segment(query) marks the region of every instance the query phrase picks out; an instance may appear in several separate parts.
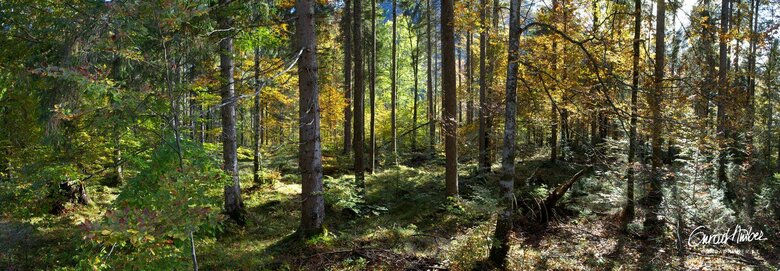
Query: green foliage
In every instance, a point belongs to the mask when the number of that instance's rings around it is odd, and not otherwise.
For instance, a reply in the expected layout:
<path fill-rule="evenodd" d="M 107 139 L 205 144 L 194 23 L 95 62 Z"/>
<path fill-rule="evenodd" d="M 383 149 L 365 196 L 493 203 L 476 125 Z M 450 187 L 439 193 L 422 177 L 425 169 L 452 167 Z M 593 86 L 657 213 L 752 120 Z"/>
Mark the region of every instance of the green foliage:
<path fill-rule="evenodd" d="M 324 192 L 323 196 L 327 206 L 339 212 L 348 210 L 356 214 L 360 212 L 359 206 L 365 202 L 359 194 L 354 180 L 354 176 L 346 176 L 346 175 L 339 178 L 334 178 L 327 175 L 323 180 Z"/>
<path fill-rule="evenodd" d="M 334 178 L 327 175 L 324 179 L 324 198 L 327 206 L 338 212 L 346 212 L 360 216 L 375 216 L 388 210 L 386 207 L 374 204 L 367 204 L 365 200 L 360 193 L 361 188 L 356 184 L 354 175 L 345 175 L 339 178 Z"/>
<path fill-rule="evenodd" d="M 178 156 L 175 150 L 165 145 L 155 150 L 148 162 L 138 165 L 141 169 L 139 174 L 127 182 L 120 194 L 99 222 L 86 221 L 82 226 L 86 238 L 89 242 L 85 245 L 85 256 L 82 260 L 82 265 L 100 269 L 185 269 L 189 264 L 189 236 L 192 232 L 197 236 L 212 236 L 220 231 L 219 221 L 221 204 L 219 190 L 230 181 L 214 161 L 200 147 L 184 141 L 183 148 L 184 163 L 183 168 L 179 168 Z"/>

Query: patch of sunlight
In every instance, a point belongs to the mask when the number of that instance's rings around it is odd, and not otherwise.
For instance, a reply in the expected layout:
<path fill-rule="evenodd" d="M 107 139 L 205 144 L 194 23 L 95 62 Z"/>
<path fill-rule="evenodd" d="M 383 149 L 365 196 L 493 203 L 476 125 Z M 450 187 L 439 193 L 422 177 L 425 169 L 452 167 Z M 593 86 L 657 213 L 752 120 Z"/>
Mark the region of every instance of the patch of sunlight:
<path fill-rule="evenodd" d="M 276 183 L 274 186 L 274 191 L 281 194 L 288 195 L 297 195 L 301 193 L 301 186 L 302 185 L 298 184 Z"/>
<path fill-rule="evenodd" d="M 491 218 L 476 226 L 466 230 L 465 232 L 458 234 L 449 244 L 445 246 L 444 251 L 443 261 L 450 269 L 457 270 L 473 270 L 478 262 L 485 259 L 489 252 L 490 247 L 492 243 L 492 239 L 496 217 L 491 215 Z"/>

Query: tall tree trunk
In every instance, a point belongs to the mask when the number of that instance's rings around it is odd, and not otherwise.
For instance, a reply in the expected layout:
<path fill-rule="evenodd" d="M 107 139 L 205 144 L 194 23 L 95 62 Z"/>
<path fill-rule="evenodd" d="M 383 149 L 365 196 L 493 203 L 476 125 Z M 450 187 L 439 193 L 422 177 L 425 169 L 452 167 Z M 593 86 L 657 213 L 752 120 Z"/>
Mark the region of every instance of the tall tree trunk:
<path fill-rule="evenodd" d="M 463 52 L 456 47 L 457 60 L 456 69 L 457 82 L 456 91 L 463 88 L 463 79 L 464 75 L 462 74 L 465 67 L 463 63 Z M 462 125 L 463 121 L 463 106 L 462 102 L 458 101 L 457 104 L 457 111 L 458 117 L 457 119 L 459 124 L 458 126 Z"/>
<path fill-rule="evenodd" d="M 391 134 L 392 154 L 395 164 L 398 164 L 397 132 L 397 117 L 396 113 L 397 101 L 397 0 L 392 0 L 392 20 L 393 18 L 392 27 L 392 52 L 391 59 L 392 57 L 391 97 Z"/>
<path fill-rule="evenodd" d="M 253 150 L 254 157 L 253 162 L 253 182 L 257 185 L 261 185 L 259 170 L 260 170 L 260 161 L 261 157 L 260 148 L 260 134 L 262 118 L 260 110 L 260 82 L 259 78 L 260 68 L 259 69 L 260 52 L 259 47 L 255 47 L 254 50 L 254 81 L 255 85 L 254 106 L 253 110 L 255 118 L 254 117 Z"/>
<path fill-rule="evenodd" d="M 770 46 L 770 50 L 768 54 L 764 81 L 765 83 L 764 97 L 767 102 L 766 117 L 765 147 L 765 160 L 768 168 L 771 168 L 772 150 L 773 120 L 773 95 L 775 88 L 775 80 L 772 73 L 775 72 L 778 47 L 778 41 L 774 40 Z M 780 161 L 780 157 L 778 157 L 778 161 Z"/>
<path fill-rule="evenodd" d="M 473 78 L 472 73 L 473 69 L 473 58 L 471 50 L 472 38 L 472 32 L 467 30 L 466 41 L 466 78 L 466 88 L 467 92 L 466 105 L 466 124 L 469 125 L 473 122 L 473 97 L 472 86 Z"/>
<path fill-rule="evenodd" d="M 551 98 L 551 118 L 550 127 L 551 131 L 550 140 L 550 162 L 556 162 L 558 158 L 558 112 L 557 107 Z M 552 88 L 555 89 L 555 87 Z"/>
<path fill-rule="evenodd" d="M 376 155 L 375 119 L 375 97 L 376 75 L 376 0 L 371 0 L 371 47 L 370 80 L 370 140 L 370 145 L 369 149 L 370 153 L 369 158 L 369 172 L 373 173 L 375 169 Z"/>
<path fill-rule="evenodd" d="M 430 0 L 426 0 L 426 25 L 427 33 L 426 37 L 427 41 L 426 43 L 427 57 L 427 100 L 428 104 L 427 111 L 428 127 L 429 151 L 433 156 L 435 152 L 435 119 L 433 95 L 432 64 L 432 35 L 431 26 L 432 22 L 431 17 L 432 9 L 431 11 Z"/>
<path fill-rule="evenodd" d="M 634 34 L 632 58 L 632 74 L 631 97 L 631 112 L 629 138 L 628 163 L 626 194 L 626 205 L 623 220 L 622 229 L 626 230 L 629 223 L 633 220 L 635 215 L 634 188 L 634 170 L 635 156 L 637 145 L 637 116 L 638 112 L 637 103 L 639 83 L 639 76 L 640 44 L 641 42 L 642 0 L 634 0 Z"/>
<path fill-rule="evenodd" d="M 726 102 L 729 98 L 728 68 L 729 70 L 727 44 L 728 40 L 730 9 L 729 11 L 730 0 L 722 0 L 720 29 L 721 29 L 719 40 L 719 74 L 718 83 L 719 85 L 717 97 L 717 127 L 716 136 L 719 148 L 718 167 L 717 177 L 718 183 L 722 188 L 728 183 L 726 171 L 727 146 L 726 148 L 727 118 L 726 114 L 727 108 Z"/>
<path fill-rule="evenodd" d="M 658 218 L 660 207 L 662 201 L 661 180 L 662 177 L 660 173 L 662 161 L 661 158 L 661 138 L 662 120 L 660 110 L 660 106 L 663 89 L 663 85 L 665 61 L 665 1 L 658 1 L 657 6 L 656 27 L 654 79 L 653 83 L 654 89 L 649 93 L 648 102 L 651 118 L 652 165 L 649 184 L 646 199 L 648 210 L 647 216 L 644 222 L 645 231 L 648 236 L 655 238 L 660 236 L 662 227 L 661 222 Z"/>
<path fill-rule="evenodd" d="M 445 173 L 446 191 L 448 196 L 458 196 L 457 149 L 457 133 L 458 121 L 456 117 L 457 111 L 457 97 L 455 73 L 455 51 L 454 28 L 454 0 L 442 0 L 441 13 L 441 43 L 442 65 L 442 90 L 443 88 L 442 101 L 443 110 L 442 119 L 442 130 L 445 135 L 445 154 L 446 160 Z"/>
<path fill-rule="evenodd" d="M 715 80 L 715 69 L 716 67 L 714 53 L 711 48 L 715 38 L 715 31 L 713 31 L 713 19 L 710 12 L 710 0 L 704 0 L 702 4 L 703 8 L 700 16 L 707 19 L 701 21 L 702 35 L 701 39 L 703 44 L 705 61 L 706 64 L 705 79 L 701 88 L 701 93 L 698 94 L 696 99 L 695 112 L 698 119 L 699 125 L 701 127 L 700 136 L 702 142 L 709 128 L 709 106 L 710 96 L 713 92 L 716 85 Z"/>
<path fill-rule="evenodd" d="M 352 25 L 351 20 L 352 16 L 350 1 L 360 1 L 358 0 L 345 0 L 344 8 L 342 16 L 342 25 L 344 56 L 344 95 L 346 103 L 346 107 L 344 109 L 344 134 L 343 153 L 345 154 L 349 153 L 352 148 L 352 108 L 353 103 L 352 94 L 352 63 L 353 59 L 351 46 L 353 41 L 352 36 Z"/>
<path fill-rule="evenodd" d="M 355 119 L 354 124 L 354 134 L 355 138 L 354 151 L 354 168 L 356 176 L 356 180 L 361 194 L 365 192 L 364 173 L 365 169 L 364 162 L 364 146 L 365 142 L 364 133 L 364 81 L 362 40 L 362 30 L 361 26 L 362 20 L 362 0 L 357 0 L 353 2 L 353 16 L 354 20 L 353 25 L 353 41 L 355 51 L 354 60 L 354 74 L 355 78 L 354 87 L 354 115 Z"/>
<path fill-rule="evenodd" d="M 236 107 L 233 72 L 234 74 L 234 66 L 232 58 L 233 46 L 233 38 L 229 32 L 220 42 L 220 66 L 222 82 L 221 93 L 221 100 L 224 105 L 221 109 L 222 135 L 223 151 L 223 168 L 232 178 L 232 185 L 225 186 L 224 191 L 226 213 L 240 225 L 245 224 L 245 212 L 241 196 L 241 191 L 238 170 L 236 135 Z M 226 8 L 233 0 L 219 0 L 220 9 L 219 24 L 219 29 L 232 29 L 232 20 Z"/>
<path fill-rule="evenodd" d="M 418 105 L 418 101 L 419 65 L 419 43 L 418 45 L 419 38 L 415 38 L 416 31 L 414 31 L 414 25 L 410 23 L 409 28 L 409 32 L 410 46 L 414 46 L 410 49 L 412 53 L 411 55 L 411 59 L 413 71 L 413 94 L 412 92 L 413 100 L 413 109 L 412 107 L 413 114 L 412 118 L 411 143 L 411 150 L 416 152 L 417 148 L 417 128 Z"/>
<path fill-rule="evenodd" d="M 551 120 L 550 125 L 551 129 L 550 150 L 550 162 L 556 162 L 558 158 L 558 140 L 559 110 L 552 96 L 550 97 L 551 107 Z M 552 64 L 553 76 L 558 77 L 559 69 L 559 61 L 557 37 L 552 37 Z M 558 15 L 560 7 L 560 0 L 552 0 L 552 15 L 553 25 L 557 28 L 558 19 Z M 557 82 L 553 84 L 551 92 L 555 93 L 557 89 Z"/>
<path fill-rule="evenodd" d="M 314 14 L 314 0 L 297 0 L 296 5 L 297 20 L 296 35 L 298 48 L 303 50 L 298 63 L 299 97 L 299 116 L 300 120 L 299 127 L 300 140 L 299 149 L 299 164 L 302 180 L 302 203 L 300 232 L 305 236 L 319 234 L 323 229 L 322 224 L 324 216 L 324 208 L 321 153 L 320 136 L 320 109 L 318 99 L 319 94 L 317 78 L 318 70 L 316 55 L 316 40 Z"/>
<path fill-rule="evenodd" d="M 480 37 L 479 60 L 479 126 L 478 130 L 479 156 L 479 163 L 480 171 L 484 172 L 490 170 L 489 149 L 488 122 L 487 118 L 488 112 L 487 90 L 486 69 L 485 64 L 487 52 L 487 20 L 486 22 L 487 5 L 486 0 L 480 0 L 480 14 L 481 28 Z"/>
<path fill-rule="evenodd" d="M 760 1 L 756 0 L 752 0 L 751 3 L 752 7 L 750 13 L 751 18 L 750 18 L 749 45 L 748 81 L 747 104 L 747 133 L 746 137 L 749 151 L 748 155 L 752 155 L 753 143 L 753 132 L 755 120 L 755 99 L 756 77 L 756 59 L 758 27 L 758 19 Z"/>
<path fill-rule="evenodd" d="M 520 23 L 519 21 L 520 13 L 520 0 L 510 0 L 510 24 L 508 47 L 508 64 L 506 82 L 506 101 L 505 116 L 504 143 L 502 155 L 502 177 L 499 183 L 501 199 L 500 204 L 501 210 L 498 217 L 494 238 L 496 239 L 490 251 L 489 259 L 496 267 L 504 267 L 509 249 L 509 235 L 513 228 L 512 217 L 515 199 L 514 194 L 515 164 L 515 144 L 516 130 L 517 96 L 516 92 L 518 71 Z"/>
<path fill-rule="evenodd" d="M 755 204 L 753 196 L 757 187 L 755 181 L 759 178 L 756 174 L 755 161 L 754 131 L 755 115 L 756 60 L 758 21 L 759 5 L 760 1 L 756 0 L 751 0 L 750 21 L 749 40 L 748 73 L 747 99 L 746 128 L 747 154 L 745 184 L 746 191 L 743 195 L 744 205 L 744 209 L 747 215 L 746 219 L 748 223 L 752 220 L 754 214 Z"/>

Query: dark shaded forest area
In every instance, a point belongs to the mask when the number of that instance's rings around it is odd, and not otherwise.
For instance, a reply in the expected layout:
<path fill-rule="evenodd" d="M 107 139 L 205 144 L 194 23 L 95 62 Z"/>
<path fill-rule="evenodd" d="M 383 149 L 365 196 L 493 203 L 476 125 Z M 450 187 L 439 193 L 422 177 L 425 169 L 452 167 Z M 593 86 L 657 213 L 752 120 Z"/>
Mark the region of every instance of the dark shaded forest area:
<path fill-rule="evenodd" d="M 114 1 L 8 0 L 0 2 L 0 270 L 779 270 L 780 266 L 780 127 L 780 45 L 778 0 L 379 0 L 190 0 Z"/>

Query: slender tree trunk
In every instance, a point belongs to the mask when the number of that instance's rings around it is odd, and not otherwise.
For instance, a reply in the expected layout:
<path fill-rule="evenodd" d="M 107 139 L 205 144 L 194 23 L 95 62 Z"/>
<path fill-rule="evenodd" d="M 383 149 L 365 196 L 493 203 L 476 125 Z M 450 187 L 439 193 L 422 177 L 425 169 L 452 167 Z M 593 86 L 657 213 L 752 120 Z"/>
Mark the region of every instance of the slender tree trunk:
<path fill-rule="evenodd" d="M 352 15 L 351 1 L 361 1 L 359 0 L 345 0 L 344 8 L 342 16 L 342 25 L 344 56 L 344 95 L 346 103 L 346 107 L 344 109 L 344 134 L 343 153 L 345 154 L 349 153 L 352 148 L 352 108 L 353 103 L 352 94 L 352 63 L 353 59 L 351 46 L 353 41 L 352 36 L 352 25 L 351 21 Z"/>
<path fill-rule="evenodd" d="M 392 52 L 391 59 L 392 57 L 391 97 L 391 132 L 392 152 L 394 163 L 398 165 L 397 131 L 397 117 L 396 113 L 397 101 L 397 34 L 397 0 L 393 0 L 392 3 Z"/>
<path fill-rule="evenodd" d="M 446 191 L 448 196 L 458 196 L 457 149 L 457 134 L 458 120 L 456 119 L 457 109 L 457 98 L 455 74 L 455 51 L 454 28 L 454 0 L 442 0 L 441 11 L 441 29 L 442 79 L 443 98 L 442 130 L 445 135 L 445 154 L 446 160 L 445 173 Z"/>
<path fill-rule="evenodd" d="M 302 204 L 300 232 L 305 236 L 319 234 L 323 229 L 322 224 L 324 216 L 324 207 L 322 175 L 322 169 L 320 137 L 320 109 L 318 99 L 319 94 L 317 78 L 318 66 L 316 56 L 316 40 L 314 14 L 314 0 L 297 0 L 296 5 L 297 20 L 296 35 L 298 48 L 303 50 L 298 63 L 299 97 L 299 115 L 300 119 L 299 128 L 300 139 L 299 150 L 299 164 L 302 180 Z"/>
<path fill-rule="evenodd" d="M 463 64 L 463 55 L 462 51 L 458 50 L 456 46 L 457 62 L 456 67 L 457 75 L 456 73 L 457 79 L 457 83 L 456 90 L 463 88 L 463 84 L 462 80 L 463 74 L 463 70 L 465 67 Z M 458 126 L 462 125 L 463 121 L 463 107 L 462 102 L 458 101 L 457 104 L 457 111 L 458 117 L 457 119 L 459 124 Z"/>
<path fill-rule="evenodd" d="M 551 131 L 550 140 L 550 162 L 556 162 L 558 158 L 558 115 L 557 108 L 553 100 L 551 98 L 551 118 L 550 127 Z"/>
<path fill-rule="evenodd" d="M 662 161 L 661 158 L 661 136 L 662 122 L 660 110 L 661 97 L 663 90 L 663 85 L 665 61 L 665 1 L 658 1 L 657 5 L 656 28 L 654 80 L 653 84 L 655 88 L 649 94 L 649 99 L 648 103 L 651 116 L 652 165 L 650 176 L 650 180 L 647 193 L 647 202 L 648 212 L 644 224 L 647 235 L 654 238 L 660 236 L 662 227 L 661 222 L 658 218 L 660 206 L 662 201 L 661 182 L 662 177 L 660 173 Z"/>
<path fill-rule="evenodd" d="M 515 206 L 514 188 L 515 170 L 515 144 L 516 130 L 517 96 L 516 92 L 518 71 L 520 23 L 519 21 L 520 11 L 520 0 L 510 0 L 510 23 L 508 51 L 508 64 L 506 82 L 506 103 L 505 116 L 504 143 L 502 157 L 502 177 L 499 183 L 501 192 L 500 211 L 498 218 L 494 237 L 496 240 L 491 248 L 489 258 L 493 265 L 499 267 L 504 267 L 509 249 L 509 236 L 513 227 L 512 216 Z"/>
<path fill-rule="evenodd" d="M 486 62 L 487 48 L 487 20 L 486 22 L 487 5 L 486 0 L 480 0 L 480 14 L 481 28 L 480 37 L 479 60 L 479 123 L 478 133 L 479 153 L 479 163 L 480 171 L 484 172 L 490 170 L 489 150 L 488 121 L 487 119 L 488 115 L 487 86 L 485 60 Z"/>
<path fill-rule="evenodd" d="M 705 79 L 701 88 L 701 93 L 697 95 L 695 111 L 701 128 L 700 144 L 703 144 L 703 140 L 709 128 L 709 106 L 710 96 L 715 88 L 716 85 L 715 80 L 715 69 L 717 65 L 715 61 L 714 53 L 711 48 L 715 38 L 715 31 L 713 31 L 713 20 L 710 11 L 710 0 L 703 0 L 703 10 L 700 16 L 707 19 L 702 21 L 701 25 L 702 31 L 702 41 L 706 66 Z"/>
<path fill-rule="evenodd" d="M 375 97 L 376 75 L 376 0 L 371 0 L 371 47 L 370 80 L 370 140 L 369 170 L 372 174 L 375 170 L 376 154 L 375 120 Z"/>
<path fill-rule="evenodd" d="M 765 76 L 765 86 L 764 95 L 767 102 L 766 124 L 765 143 L 765 160 L 768 168 L 771 168 L 772 150 L 773 120 L 773 103 L 775 80 L 773 73 L 776 67 L 776 62 L 778 46 L 778 41 L 774 40 L 770 46 L 770 50 L 768 54 Z M 780 162 L 780 155 L 777 160 Z M 778 168 L 780 168 L 779 164 Z"/>
<path fill-rule="evenodd" d="M 747 102 L 747 133 L 746 137 L 749 151 L 748 155 L 752 155 L 753 143 L 753 132 L 755 120 L 755 99 L 756 77 L 756 59 L 758 23 L 758 14 L 760 1 L 756 0 L 752 0 L 751 3 L 752 7 L 750 12 L 751 20 L 750 18 L 749 45 L 749 62 Z"/>
<path fill-rule="evenodd" d="M 743 197 L 744 201 L 744 209 L 747 215 L 746 219 L 748 223 L 752 220 L 754 214 L 755 204 L 753 195 L 756 194 L 756 181 L 758 178 L 754 160 L 755 156 L 754 135 L 755 114 L 756 62 L 756 49 L 757 38 L 759 5 L 760 1 L 756 0 L 751 0 L 750 19 L 749 41 L 748 72 L 747 101 L 746 124 L 747 132 L 746 134 L 747 148 L 745 186 L 746 190 Z"/>
<path fill-rule="evenodd" d="M 428 104 L 427 111 L 427 118 L 429 123 L 428 136 L 429 140 L 428 145 L 429 151 L 432 156 L 435 154 L 435 122 L 433 94 L 432 65 L 432 34 L 431 27 L 432 23 L 431 16 L 432 11 L 430 4 L 430 0 L 426 0 L 426 22 L 427 33 L 426 37 L 427 41 L 426 43 L 427 57 L 427 100 Z"/>
<path fill-rule="evenodd" d="M 410 46 L 413 46 L 410 49 L 412 53 L 411 55 L 411 59 L 413 71 L 413 81 L 414 81 L 412 97 L 413 97 L 413 109 L 412 107 L 413 114 L 412 118 L 411 143 L 411 150 L 416 152 L 417 148 L 417 128 L 418 106 L 418 100 L 419 66 L 419 58 L 420 54 L 419 49 L 419 43 L 418 45 L 419 38 L 414 39 L 416 32 L 414 29 L 414 25 L 410 23 L 409 28 L 409 32 Z"/>
<path fill-rule="evenodd" d="M 550 97 L 551 107 L 551 120 L 550 125 L 551 129 L 550 150 L 550 162 L 556 162 L 558 158 L 558 120 L 559 110 L 552 97 Z M 557 37 L 552 37 L 552 69 L 555 77 L 558 78 L 558 66 L 559 62 Z M 560 0 L 552 0 L 553 23 L 557 28 L 558 18 L 558 13 L 560 9 Z M 551 92 L 555 93 L 557 89 L 557 83 L 553 83 Z"/>
<path fill-rule="evenodd" d="M 254 148 L 253 153 L 254 153 L 253 166 L 253 180 L 256 185 L 261 185 L 259 170 L 260 170 L 260 161 L 261 157 L 260 148 L 260 134 L 262 118 L 261 119 L 260 104 L 260 82 L 259 78 L 260 68 L 259 69 L 260 52 L 259 47 L 255 47 L 254 50 L 255 57 L 254 58 L 254 81 L 255 85 L 254 106 L 253 110 L 255 114 L 253 139 Z"/>
<path fill-rule="evenodd" d="M 233 44 L 233 38 L 228 33 L 220 42 L 220 65 L 222 82 L 221 93 L 222 104 L 225 105 L 221 108 L 222 128 L 223 158 L 223 168 L 232 178 L 232 185 L 224 187 L 225 205 L 226 213 L 240 225 L 245 224 L 244 208 L 241 197 L 241 193 L 238 170 L 236 135 L 236 107 L 233 72 L 234 74 L 234 66 L 232 58 Z M 227 12 L 226 6 L 233 2 L 230 0 L 220 0 L 219 5 L 221 10 L 218 23 L 220 29 L 232 29 L 232 20 Z"/>
<path fill-rule="evenodd" d="M 467 92 L 466 107 L 466 124 L 469 125 L 473 122 L 473 97 L 472 86 L 473 78 L 472 71 L 473 59 L 471 50 L 472 38 L 472 32 L 467 30 L 466 41 L 466 68 L 466 88 Z"/>
<path fill-rule="evenodd" d="M 364 173 L 365 171 L 364 147 L 365 143 L 364 132 L 364 117 L 365 113 L 364 106 L 364 80 L 362 40 L 362 30 L 361 26 L 362 20 L 362 0 L 353 1 L 353 16 L 354 20 L 353 37 L 355 53 L 354 58 L 354 73 L 355 77 L 354 88 L 355 95 L 354 100 L 355 117 L 354 128 L 355 142 L 354 147 L 354 164 L 357 184 L 361 194 L 365 193 Z"/>
<path fill-rule="evenodd" d="M 726 172 L 726 154 L 727 150 L 726 143 L 727 124 L 726 115 L 727 107 L 726 102 L 729 98 L 728 73 L 729 66 L 728 61 L 728 54 L 727 47 L 730 15 L 729 4 L 730 0 L 722 0 L 721 17 L 720 27 L 721 29 L 719 41 L 719 77 L 718 81 L 719 87 L 717 96 L 717 134 L 716 136 L 719 148 L 718 167 L 717 177 L 719 185 L 722 187 L 728 183 Z"/>
<path fill-rule="evenodd" d="M 631 107 L 630 129 L 629 134 L 628 167 L 627 178 L 626 197 L 627 201 L 623 219 L 623 230 L 627 230 L 628 224 L 633 220 L 635 215 L 634 188 L 634 173 L 635 154 L 637 146 L 637 116 L 638 112 L 637 103 L 639 83 L 639 66 L 640 54 L 642 10 L 642 0 L 634 0 L 634 33 L 632 63 Z"/>

